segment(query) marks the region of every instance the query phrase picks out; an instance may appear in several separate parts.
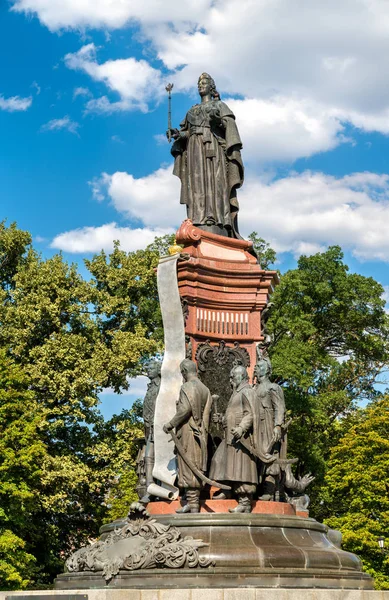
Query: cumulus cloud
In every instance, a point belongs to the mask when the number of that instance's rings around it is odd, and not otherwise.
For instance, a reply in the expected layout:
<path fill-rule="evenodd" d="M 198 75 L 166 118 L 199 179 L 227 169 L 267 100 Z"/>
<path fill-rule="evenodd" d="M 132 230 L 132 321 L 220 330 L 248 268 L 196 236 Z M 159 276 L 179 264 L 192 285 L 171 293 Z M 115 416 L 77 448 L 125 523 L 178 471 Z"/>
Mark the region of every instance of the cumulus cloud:
<path fill-rule="evenodd" d="M 186 216 L 184 205 L 179 205 L 180 187 L 180 180 L 172 175 L 172 165 L 160 169 L 149 175 L 138 179 L 125 172 L 117 172 L 111 175 L 105 173 L 99 178 L 92 182 L 92 187 L 95 197 L 100 201 L 105 194 L 109 197 L 116 210 L 130 218 L 138 220 L 150 227 L 170 227 L 178 225 Z"/>
<path fill-rule="evenodd" d="M 331 150 L 346 139 L 342 133 L 344 128 L 339 115 L 325 107 L 316 103 L 301 99 L 276 96 L 267 100 L 259 99 L 245 99 L 239 100 L 226 98 L 226 102 L 233 111 L 237 120 L 241 137 L 244 143 L 244 159 L 256 161 L 292 161 L 300 157 L 307 157 L 316 153 Z"/>
<path fill-rule="evenodd" d="M 250 0 L 173 0 L 48 0 L 12 0 L 14 10 L 37 15 L 40 20 L 52 30 L 67 28 L 119 28 L 135 22 L 140 26 L 144 38 L 151 42 L 158 58 L 171 71 L 176 90 L 192 90 L 199 74 L 205 70 L 210 71 L 224 95 L 244 97 L 249 112 L 262 111 L 256 116 L 258 133 L 268 133 L 272 144 L 268 154 L 287 160 L 330 149 L 342 141 L 342 122 L 346 121 L 365 131 L 389 132 L 389 64 L 386 59 L 389 49 L 389 21 L 386 0 L 311 0 L 302 6 L 300 0 L 277 0 L 258 2 Z M 104 81 L 109 89 L 120 94 L 116 102 L 105 96 L 89 101 L 86 110 L 104 113 L 138 108 L 146 111 L 148 102 L 161 92 L 160 73 L 145 61 L 126 58 L 97 63 L 93 44 L 89 44 L 79 51 L 66 57 L 68 67 L 85 70 L 96 81 Z M 285 134 L 285 145 L 281 147 L 281 136 Z M 295 135 L 295 143 L 290 143 L 290 135 Z M 297 145 L 295 150 L 285 147 Z M 248 145 L 252 147 L 251 135 Z"/>
<path fill-rule="evenodd" d="M 41 126 L 41 131 L 53 131 L 66 130 L 73 134 L 79 136 L 78 131 L 80 124 L 72 120 L 71 120 L 69 116 L 64 116 L 63 118 L 55 119 L 51 120 L 45 124 Z"/>
<path fill-rule="evenodd" d="M 110 60 L 100 64 L 96 60 L 97 47 L 92 43 L 84 46 L 77 53 L 70 53 L 65 56 L 65 63 L 69 69 L 84 71 L 93 79 L 104 83 L 110 91 L 118 93 L 121 100 L 112 102 L 105 96 L 91 100 L 86 104 L 87 111 L 103 113 L 110 113 L 118 111 L 137 109 L 147 113 L 149 102 L 157 100 L 165 92 L 160 72 L 152 67 L 144 60 L 137 60 L 131 57 L 126 59 Z"/>
<path fill-rule="evenodd" d="M 11 0 L 14 11 L 36 15 L 50 30 L 54 31 L 66 28 L 106 28 L 111 29 L 120 28 L 135 20 L 153 24 L 163 21 L 180 21 L 185 22 L 201 20 L 205 12 L 212 5 L 212 0 L 164 0 L 85 0 L 81 2 L 77 0 Z"/>
<path fill-rule="evenodd" d="M 128 252 L 141 249 L 154 241 L 155 237 L 159 237 L 173 232 L 173 228 L 157 228 L 153 229 L 146 227 L 133 229 L 129 227 L 120 227 L 114 222 L 98 227 L 85 227 L 62 233 L 56 236 L 51 243 L 51 247 L 60 250 L 71 253 L 96 253 L 102 250 L 111 251 L 114 245 L 114 240 L 119 240 L 122 249 Z"/>
<path fill-rule="evenodd" d="M 32 97 L 28 97 L 24 98 L 19 96 L 15 96 L 6 98 L 2 95 L 0 95 L 0 110 L 3 110 L 9 112 L 25 111 L 31 106 L 32 102 Z"/>
<path fill-rule="evenodd" d="M 338 244 L 351 251 L 360 260 L 375 259 L 389 262 L 389 238 L 387 234 L 387 223 L 389 219 L 389 175 L 380 175 L 370 172 L 356 173 L 338 178 L 318 172 L 307 172 L 277 179 L 252 174 L 247 177 L 244 185 L 238 196 L 241 208 L 239 218 L 241 233 L 246 236 L 254 229 L 270 242 L 278 252 L 293 252 L 296 256 L 323 251 L 329 244 Z M 179 180 L 173 176 L 171 166 L 159 169 L 147 177 L 136 179 L 130 173 L 118 172 L 111 175 L 105 173 L 91 184 L 99 201 L 106 196 L 119 212 L 142 223 L 147 231 L 162 227 L 165 232 L 177 227 L 186 216 L 185 207 L 179 205 Z M 115 238 L 116 233 L 111 233 L 111 239 Z"/>
<path fill-rule="evenodd" d="M 372 173 L 357 173 L 340 178 L 331 177 L 322 173 L 305 172 L 269 182 L 263 181 L 256 176 L 248 179 L 239 197 L 241 206 L 240 221 L 242 230 L 246 235 L 254 228 L 270 241 L 278 252 L 291 251 L 298 255 L 303 252 L 309 254 L 316 252 L 331 244 L 338 244 L 352 251 L 355 256 L 361 260 L 374 259 L 389 261 L 389 238 L 387 234 L 387 222 L 389 218 L 389 175 L 379 175 Z"/>

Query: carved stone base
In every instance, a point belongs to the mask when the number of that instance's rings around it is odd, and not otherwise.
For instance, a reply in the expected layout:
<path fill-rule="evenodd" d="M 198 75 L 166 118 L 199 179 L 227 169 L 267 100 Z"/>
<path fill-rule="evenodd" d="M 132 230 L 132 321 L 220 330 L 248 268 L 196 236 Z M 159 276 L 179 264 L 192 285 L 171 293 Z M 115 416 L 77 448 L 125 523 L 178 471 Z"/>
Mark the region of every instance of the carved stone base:
<path fill-rule="evenodd" d="M 59 576 L 54 584 L 57 589 L 120 588 L 246 588 L 250 587 L 265 588 L 320 588 L 373 590 L 373 579 L 361 571 L 361 563 L 357 556 L 343 551 L 329 540 L 326 526 L 312 519 L 295 516 L 254 514 L 185 514 L 153 516 L 158 524 L 180 530 L 182 539 L 192 539 L 202 542 L 197 551 L 203 565 L 192 568 L 143 568 L 129 572 L 122 569 L 107 583 L 100 571 L 88 571 L 68 573 Z M 102 543 L 117 528 L 122 527 L 124 520 L 101 527 Z"/>

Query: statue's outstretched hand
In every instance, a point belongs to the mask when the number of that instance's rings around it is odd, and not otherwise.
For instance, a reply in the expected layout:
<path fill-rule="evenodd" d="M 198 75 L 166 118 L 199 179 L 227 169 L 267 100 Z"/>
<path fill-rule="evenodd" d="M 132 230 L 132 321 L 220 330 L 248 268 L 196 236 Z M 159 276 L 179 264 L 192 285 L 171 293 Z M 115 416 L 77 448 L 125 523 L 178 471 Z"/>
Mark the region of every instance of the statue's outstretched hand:
<path fill-rule="evenodd" d="M 304 486 L 304 489 L 310 485 L 315 478 L 315 477 L 310 474 L 312 473 L 309 473 L 301 477 L 300 475 L 299 480 Z"/>

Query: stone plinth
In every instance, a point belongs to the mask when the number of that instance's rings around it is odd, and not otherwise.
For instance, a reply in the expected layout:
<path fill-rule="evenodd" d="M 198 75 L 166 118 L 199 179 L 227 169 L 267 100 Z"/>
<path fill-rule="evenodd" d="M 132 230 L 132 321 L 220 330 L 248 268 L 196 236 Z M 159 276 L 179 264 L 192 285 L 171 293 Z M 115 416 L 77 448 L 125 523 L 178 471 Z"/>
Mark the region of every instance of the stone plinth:
<path fill-rule="evenodd" d="M 266 271 L 262 269 L 251 252 L 252 242 L 224 237 L 204 231 L 193 226 L 190 220 L 185 220 L 176 234 L 177 243 L 184 245 L 184 249 L 178 264 L 178 282 L 180 295 L 184 305 L 186 320 L 185 331 L 190 341 L 192 358 L 202 363 L 201 345 L 209 340 L 212 346 L 221 342 L 229 348 L 243 351 L 250 376 L 252 376 L 255 363 L 256 343 L 263 339 L 261 328 L 261 312 L 268 303 L 269 295 L 278 281 L 277 271 Z M 219 352 L 219 357 L 222 362 L 224 357 Z"/>
<path fill-rule="evenodd" d="M 126 571 L 122 570 L 106 584 L 101 572 L 87 571 L 61 574 L 55 582 L 56 589 L 125 588 L 153 589 L 220 588 L 245 588 L 360 589 L 372 589 L 373 583 L 371 577 L 361 571 L 361 562 L 357 556 L 341 550 L 327 538 L 327 527 L 310 518 L 301 518 L 297 516 L 261 514 L 195 514 L 153 516 L 157 523 L 177 528 L 185 539 L 189 536 L 204 543 L 197 552 L 208 565 L 204 568 L 157 568 Z M 123 524 L 119 521 L 101 527 L 101 540 Z"/>
<path fill-rule="evenodd" d="M 293 505 L 287 503 L 264 501 L 253 501 L 252 514 L 271 514 L 307 517 L 309 516 L 308 511 L 297 511 Z M 222 500 L 212 499 L 200 501 L 200 513 L 210 514 L 214 513 L 229 514 L 229 509 L 236 508 L 238 502 L 233 499 Z M 147 506 L 147 510 L 150 515 L 174 515 L 181 506 L 180 500 L 174 501 L 156 501 L 150 502 Z"/>
<path fill-rule="evenodd" d="M 389 600 L 389 591 L 355 590 L 343 590 L 297 589 L 241 588 L 219 589 L 214 587 L 198 589 L 115 589 L 111 588 L 99 589 L 72 589 L 71 594 L 80 596 L 79 600 L 83 600 L 86 593 L 89 600 Z M 29 597 L 33 600 L 40 600 L 46 597 L 55 596 L 60 600 L 70 593 L 66 590 L 42 590 L 44 591 L 0 592 L 0 600 L 4 600 L 8 597 Z"/>

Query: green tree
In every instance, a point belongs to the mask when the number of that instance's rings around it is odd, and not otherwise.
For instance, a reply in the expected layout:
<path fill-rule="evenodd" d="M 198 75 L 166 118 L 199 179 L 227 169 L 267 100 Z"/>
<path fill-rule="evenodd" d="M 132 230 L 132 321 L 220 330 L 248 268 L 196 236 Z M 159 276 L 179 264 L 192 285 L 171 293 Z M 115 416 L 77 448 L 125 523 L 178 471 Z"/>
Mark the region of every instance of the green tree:
<path fill-rule="evenodd" d="M 274 307 L 266 326 L 275 338 L 271 351 L 274 378 L 285 388 L 287 406 L 294 418 L 290 430 L 290 452 L 299 458 L 298 473 L 309 470 L 316 474 L 317 478 L 312 488 L 314 500 L 322 482 L 330 449 L 340 435 L 339 418 L 354 410 L 356 401 L 374 398 L 377 394 L 374 384 L 388 359 L 388 315 L 384 312 L 383 287 L 372 278 L 349 272 L 343 261 L 343 255 L 339 247 L 335 246 L 324 252 L 309 257 L 303 256 L 299 259 L 297 268 L 284 274 L 272 297 Z M 315 501 L 312 510 L 319 510 Z"/>
<path fill-rule="evenodd" d="M 24 533 L 29 528 L 29 516 L 39 500 L 36 490 L 41 474 L 40 465 L 47 455 L 46 449 L 39 437 L 39 429 L 41 422 L 41 414 L 33 393 L 28 390 L 27 382 L 22 371 L 7 358 L 4 350 L 0 349 L 0 507 L 0 589 L 9 590 L 23 588 L 28 584 L 34 574 L 35 560 L 33 555 L 27 551 Z"/>
<path fill-rule="evenodd" d="M 100 455 L 105 457 L 107 468 L 110 472 L 110 485 L 105 497 L 105 501 L 108 510 L 104 518 L 105 523 L 126 516 L 131 503 L 139 499 L 135 489 L 137 484 L 136 460 L 140 443 L 144 435 L 142 417 L 142 400 L 140 399 L 135 402 L 130 410 L 123 410 L 120 415 L 115 415 L 103 425 L 103 429 L 100 433 L 99 438 L 100 442 L 96 449 Z"/>
<path fill-rule="evenodd" d="M 161 334 L 150 311 L 158 309 L 149 298 L 150 294 L 156 294 L 153 267 L 158 259 L 157 250 L 123 255 L 123 261 L 118 260 L 120 252 L 117 248 L 107 261 L 107 272 L 103 272 L 103 254 L 93 261 L 94 274 L 90 281 L 82 280 L 75 265 L 68 265 L 59 254 L 44 261 L 31 246 L 29 236 L 15 227 L 0 227 L 0 257 L 9 267 L 0 286 L 0 348 L 23 375 L 30 396 L 25 408 L 39 420 L 39 427 L 32 426 L 31 434 L 43 454 L 41 458 L 26 465 L 25 478 L 31 477 L 31 495 L 40 502 L 23 505 L 28 526 L 15 522 L 9 534 L 4 528 L 3 549 L 10 548 L 21 557 L 23 551 L 35 558 L 36 568 L 34 581 L 40 584 L 49 583 L 62 568 L 63 557 L 95 535 L 107 509 L 104 500 L 112 485 L 117 465 L 114 458 L 119 455 L 121 426 L 111 423 L 111 452 L 104 455 L 103 449 L 105 437 L 102 432 L 102 418 L 98 410 L 99 392 L 108 386 L 119 392 L 128 387 L 128 377 L 142 372 L 142 364 L 146 357 L 157 351 Z M 23 433 L 23 418 L 10 423 L 6 420 L 0 425 L 7 455 L 11 431 Z M 11 475 L 10 468 L 4 470 L 4 490 Z M 129 433 L 129 454 L 133 453 L 131 437 Z"/>
<path fill-rule="evenodd" d="M 380 552 L 378 545 L 378 537 L 385 536 L 387 544 L 389 537 L 389 396 L 385 396 L 371 403 L 366 409 L 358 411 L 342 425 L 343 434 L 336 445 L 332 448 L 328 464 L 328 469 L 321 495 L 324 506 L 323 515 L 327 517 L 325 521 L 329 526 L 342 532 L 343 536 L 343 548 L 355 553 L 362 559 L 365 570 L 374 577 L 376 589 L 389 589 L 389 555 Z"/>
<path fill-rule="evenodd" d="M 277 256 L 274 250 L 267 241 L 257 235 L 259 234 L 254 231 L 248 237 L 249 240 L 253 242 L 254 248 L 258 257 L 258 261 L 263 269 L 269 269 L 275 264 Z"/>

